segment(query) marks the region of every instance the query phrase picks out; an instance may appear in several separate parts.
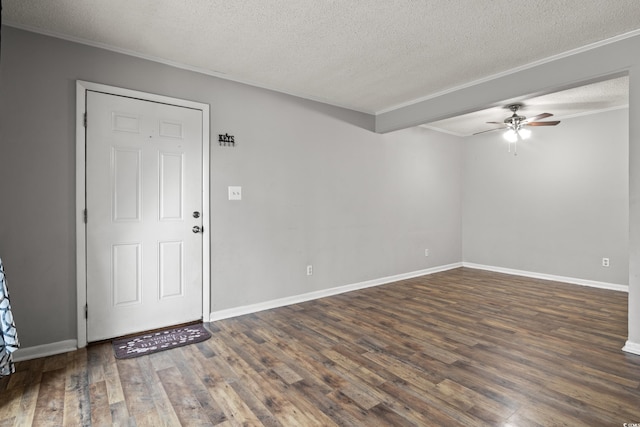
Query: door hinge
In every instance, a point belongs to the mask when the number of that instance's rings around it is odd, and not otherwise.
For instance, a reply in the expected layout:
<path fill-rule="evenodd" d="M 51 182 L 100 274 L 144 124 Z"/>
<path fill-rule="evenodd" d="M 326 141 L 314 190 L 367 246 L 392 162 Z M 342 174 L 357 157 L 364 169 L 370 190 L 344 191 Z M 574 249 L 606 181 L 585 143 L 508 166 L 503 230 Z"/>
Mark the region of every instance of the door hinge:
<path fill-rule="evenodd" d="M 84 312 L 85 316 L 85 319 L 88 319 L 88 304 L 85 304 L 85 308 Z"/>
<path fill-rule="evenodd" d="M 85 112 L 83 116 L 83 124 L 86 129 L 87 126 L 87 113 Z"/>
<path fill-rule="evenodd" d="M 88 214 L 87 209 L 84 209 L 83 212 L 83 220 L 85 224 L 88 222 Z"/>

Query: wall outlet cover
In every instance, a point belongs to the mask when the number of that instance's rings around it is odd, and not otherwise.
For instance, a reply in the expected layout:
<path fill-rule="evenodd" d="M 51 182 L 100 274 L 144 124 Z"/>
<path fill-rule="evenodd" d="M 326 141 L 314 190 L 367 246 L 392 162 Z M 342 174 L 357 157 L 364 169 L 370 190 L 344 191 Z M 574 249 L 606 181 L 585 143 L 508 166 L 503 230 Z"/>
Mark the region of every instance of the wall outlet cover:
<path fill-rule="evenodd" d="M 242 200 L 242 187 L 240 186 L 229 186 L 228 189 L 228 199 L 231 200 Z"/>

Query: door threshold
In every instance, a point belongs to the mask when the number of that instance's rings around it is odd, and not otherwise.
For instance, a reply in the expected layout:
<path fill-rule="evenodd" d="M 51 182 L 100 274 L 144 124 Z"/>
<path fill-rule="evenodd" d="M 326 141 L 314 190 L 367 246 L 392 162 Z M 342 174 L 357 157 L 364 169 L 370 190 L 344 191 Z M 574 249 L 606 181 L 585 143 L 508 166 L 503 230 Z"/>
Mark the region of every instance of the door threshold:
<path fill-rule="evenodd" d="M 202 324 L 204 320 L 200 319 L 192 321 L 163 327 L 149 330 L 141 331 L 111 338 L 96 341 L 92 341 L 87 343 L 88 346 L 97 345 L 107 343 L 117 339 L 125 339 L 130 338 L 141 335 L 150 334 L 166 330 L 189 326 L 197 324 Z"/>

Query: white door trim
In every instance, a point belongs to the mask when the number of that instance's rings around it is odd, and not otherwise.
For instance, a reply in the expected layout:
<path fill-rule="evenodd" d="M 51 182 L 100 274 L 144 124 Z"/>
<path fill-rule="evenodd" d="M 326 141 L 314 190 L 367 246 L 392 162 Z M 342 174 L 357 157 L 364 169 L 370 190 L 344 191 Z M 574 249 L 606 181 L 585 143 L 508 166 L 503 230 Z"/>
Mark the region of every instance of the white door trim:
<path fill-rule="evenodd" d="M 209 105 L 201 103 L 110 86 L 78 80 L 76 85 L 76 255 L 77 305 L 77 342 L 79 348 L 85 347 L 87 343 L 87 324 L 85 316 L 85 306 L 87 302 L 86 235 L 86 229 L 84 221 L 84 211 L 86 204 L 86 138 L 84 123 L 84 114 L 86 110 L 86 94 L 88 90 L 123 96 L 196 109 L 202 111 L 202 153 L 203 169 L 202 198 L 203 202 L 202 211 L 202 223 L 204 230 L 202 237 L 203 244 L 202 301 L 202 317 L 205 322 L 210 321 L 210 202 L 209 179 L 210 173 L 209 116 Z"/>

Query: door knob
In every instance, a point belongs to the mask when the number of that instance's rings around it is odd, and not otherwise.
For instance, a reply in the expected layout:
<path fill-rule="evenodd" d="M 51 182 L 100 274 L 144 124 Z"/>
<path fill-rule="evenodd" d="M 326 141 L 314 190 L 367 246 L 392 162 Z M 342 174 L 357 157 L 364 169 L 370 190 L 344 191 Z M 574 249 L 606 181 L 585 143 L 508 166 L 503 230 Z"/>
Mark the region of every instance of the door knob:
<path fill-rule="evenodd" d="M 199 233 L 203 232 L 203 227 L 198 226 L 194 226 L 192 229 L 193 233 Z"/>

